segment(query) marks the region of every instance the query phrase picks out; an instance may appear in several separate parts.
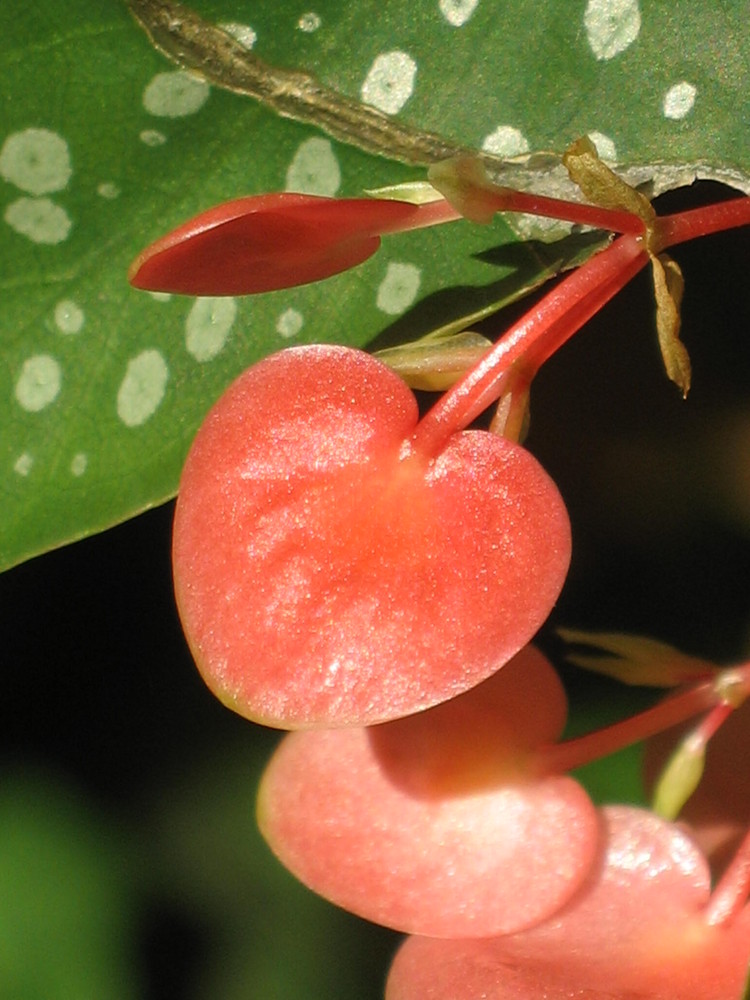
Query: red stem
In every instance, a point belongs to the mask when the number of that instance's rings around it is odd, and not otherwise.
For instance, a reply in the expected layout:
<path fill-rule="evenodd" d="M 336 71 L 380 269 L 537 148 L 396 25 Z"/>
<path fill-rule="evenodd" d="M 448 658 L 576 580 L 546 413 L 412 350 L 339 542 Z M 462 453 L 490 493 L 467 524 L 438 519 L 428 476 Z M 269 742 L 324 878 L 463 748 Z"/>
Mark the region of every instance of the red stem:
<path fill-rule="evenodd" d="M 619 233 L 628 233 L 640 236 L 644 231 L 644 222 L 639 216 L 623 210 L 609 209 L 594 205 L 564 200 L 511 189 L 500 189 L 497 194 L 488 194 L 487 201 L 489 205 L 496 205 L 496 211 L 523 213 L 542 216 Z"/>
<path fill-rule="evenodd" d="M 612 725 L 578 737 L 540 748 L 537 754 L 539 774 L 561 774 L 607 756 L 632 744 L 648 738 L 714 707 L 717 699 L 713 680 L 706 680 L 646 710 Z"/>
<path fill-rule="evenodd" d="M 658 218 L 655 225 L 657 239 L 661 247 L 665 248 L 703 236 L 750 224 L 750 197 L 741 197 L 723 202 Z"/>
<path fill-rule="evenodd" d="M 518 322 L 512 326 L 478 364 L 453 386 L 421 420 L 405 449 L 406 454 L 412 450 L 426 456 L 438 455 L 452 433 L 464 428 L 502 395 L 514 367 L 521 367 L 529 382 L 540 366 L 576 332 L 649 261 L 642 237 L 628 234 L 620 237 L 605 250 L 595 255 L 562 281 Z M 656 223 L 652 243 L 660 250 L 697 237 L 750 223 L 750 198 L 745 197 L 659 218 Z"/>
<path fill-rule="evenodd" d="M 487 207 L 497 212 L 510 212 L 537 215 L 619 233 L 642 234 L 644 230 L 644 221 L 632 213 L 510 189 L 499 189 L 497 193 L 487 193 Z M 391 232 L 403 232 L 458 220 L 465 217 L 448 200 L 442 198 L 415 206 L 415 212 L 405 219 L 377 231 L 382 235 Z"/>
<path fill-rule="evenodd" d="M 700 748 L 705 748 L 721 727 L 735 711 L 735 706 L 726 702 L 724 702 L 715 706 L 699 724 L 691 735 L 696 746 Z"/>
<path fill-rule="evenodd" d="M 538 215 L 620 233 L 639 235 L 644 232 L 644 222 L 632 213 L 502 188 L 502 193 L 493 194 L 490 200 L 495 204 L 497 212 L 513 212 Z M 741 197 L 711 205 L 658 218 L 655 224 L 656 239 L 660 248 L 665 248 L 688 240 L 750 223 L 750 197 Z M 377 231 L 382 234 L 424 228 L 462 219 L 463 215 L 443 197 L 414 207 L 416 211 L 406 219 Z"/>
<path fill-rule="evenodd" d="M 411 448 L 422 455 L 434 456 L 439 453 L 451 434 L 466 427 L 502 394 L 505 382 L 513 365 L 520 364 L 531 377 L 545 360 L 561 346 L 649 261 L 640 238 L 626 234 L 605 250 L 595 255 L 561 282 L 520 320 L 509 329 L 472 370 L 446 393 L 419 423 L 410 441 Z"/>
<path fill-rule="evenodd" d="M 735 691 L 750 695 L 750 662 L 701 681 L 642 712 L 612 725 L 585 735 L 540 748 L 536 756 L 541 774 L 560 774 L 592 762 L 688 720 L 701 712 L 712 711 L 716 706 L 728 704 L 725 685 L 729 677 Z"/>

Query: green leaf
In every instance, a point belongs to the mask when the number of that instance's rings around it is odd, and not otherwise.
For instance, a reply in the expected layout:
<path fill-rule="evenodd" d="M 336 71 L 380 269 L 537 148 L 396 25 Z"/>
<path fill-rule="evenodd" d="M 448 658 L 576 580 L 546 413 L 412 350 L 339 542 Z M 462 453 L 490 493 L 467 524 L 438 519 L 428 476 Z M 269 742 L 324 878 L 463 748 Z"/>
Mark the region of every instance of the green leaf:
<path fill-rule="evenodd" d="M 3 307 L 0 323 L 0 568 L 118 522 L 173 495 L 187 447 L 203 415 L 229 381 L 256 358 L 290 343 L 325 341 L 380 346 L 417 336 L 528 288 L 553 265 L 558 270 L 582 251 L 576 240 L 551 249 L 519 243 L 503 219 L 483 228 L 464 223 L 388 238 L 376 256 L 354 271 L 313 286 L 235 301 L 166 300 L 131 290 L 124 279 L 129 262 L 145 244 L 210 204 L 240 195 L 286 188 L 341 195 L 424 178 L 423 169 L 389 161 L 388 136 L 395 120 L 463 146 L 503 154 L 562 148 L 587 131 L 636 177 L 662 186 L 708 175 L 750 187 L 750 155 L 744 122 L 749 80 L 743 2 L 726 2 L 558 4 L 526 0 L 510 6 L 459 0 L 343 4 L 328 0 L 307 13 L 285 2 L 200 2 L 195 10 L 208 24 L 228 24 L 267 65 L 309 71 L 325 86 L 357 102 L 363 97 L 385 111 L 384 157 L 357 149 L 356 118 L 348 147 L 308 124 L 279 117 L 260 102 L 179 73 L 152 45 L 122 3 L 41 0 L 33 5 L 4 5 L 0 15 L 0 68 L 5 84 L 0 102 L 0 285 Z M 513 165 L 509 176 L 528 187 L 562 185 L 556 157 Z M 538 236 L 538 223 L 522 231 Z"/>
<path fill-rule="evenodd" d="M 18 998 L 44 997 L 53 1000 L 75 997 L 101 997 L 110 1000 L 131 1000 L 144 994 L 133 961 L 137 945 L 133 924 L 133 899 L 124 868 L 128 868 L 127 853 L 110 827 L 98 816 L 92 814 L 80 794 L 54 776 L 31 768 L 21 769 L 5 765 L 0 774 L 0 996 Z"/>
<path fill-rule="evenodd" d="M 185 996 L 218 1000 L 247 1000 L 249 996 L 270 1000 L 295 1000 L 303 997 L 332 999 L 379 996 L 377 985 L 397 939 L 394 933 L 364 922 L 309 891 L 280 864 L 260 834 L 255 819 L 256 790 L 267 758 L 277 741 L 277 734 L 257 727 L 243 727 L 241 738 L 228 739 L 200 761 L 187 763 L 179 778 L 154 789 L 143 811 L 143 844 L 153 882 L 144 886 L 153 898 L 179 900 L 188 919 L 209 932 L 211 947 L 199 960 Z"/>

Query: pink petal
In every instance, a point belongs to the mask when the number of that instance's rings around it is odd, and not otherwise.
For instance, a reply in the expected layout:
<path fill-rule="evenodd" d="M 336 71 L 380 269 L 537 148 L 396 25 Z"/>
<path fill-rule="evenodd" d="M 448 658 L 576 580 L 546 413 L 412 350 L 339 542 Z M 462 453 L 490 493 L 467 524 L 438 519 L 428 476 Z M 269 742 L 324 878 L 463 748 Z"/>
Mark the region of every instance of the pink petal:
<path fill-rule="evenodd" d="M 235 199 L 205 211 L 151 244 L 137 256 L 129 271 L 129 281 L 137 288 L 194 295 L 237 295 L 263 292 L 317 281 L 357 265 L 375 253 L 380 243 L 380 233 L 398 228 L 418 212 L 418 207 L 404 202 L 368 199 L 336 199 L 288 193 L 279 193 Z"/>
<path fill-rule="evenodd" d="M 401 380 L 370 355 L 345 348 L 319 346 L 282 351 L 245 371 L 210 412 L 194 442 L 183 471 L 175 518 L 173 556 L 176 593 L 183 625 L 197 663 L 208 685 L 226 704 L 253 720 L 286 728 L 320 725 L 365 725 L 409 714 L 453 697 L 489 676 L 530 640 L 549 613 L 563 584 L 570 553 L 569 522 L 557 489 L 532 456 L 518 445 L 479 430 L 454 435 L 438 458 L 401 457 L 401 448 L 417 423 L 417 402 Z"/>
<path fill-rule="evenodd" d="M 260 829 L 284 864 L 309 887 L 336 903 L 368 919 L 402 930 L 445 937 L 486 936 L 533 925 L 559 909 L 579 887 L 597 856 L 600 828 L 596 811 L 583 790 L 569 777 L 534 778 L 528 773 L 534 759 L 523 733 L 522 721 L 549 703 L 553 731 L 559 730 L 562 692 L 554 671 L 537 651 L 528 646 L 491 679 L 464 695 L 424 713 L 370 729 L 316 730 L 291 734 L 281 742 L 261 782 L 258 811 Z"/>
<path fill-rule="evenodd" d="M 547 922 L 523 933 L 481 941 L 448 941 L 414 937 L 407 940 L 396 956 L 388 981 L 386 1000 L 573 1000 L 740 1000 L 750 954 L 750 908 L 729 928 L 708 927 L 702 916 L 710 891 L 708 867 L 698 848 L 682 831 L 648 813 L 626 807 L 610 807 L 603 810 L 609 830 L 609 842 L 603 869 L 566 907 Z"/>

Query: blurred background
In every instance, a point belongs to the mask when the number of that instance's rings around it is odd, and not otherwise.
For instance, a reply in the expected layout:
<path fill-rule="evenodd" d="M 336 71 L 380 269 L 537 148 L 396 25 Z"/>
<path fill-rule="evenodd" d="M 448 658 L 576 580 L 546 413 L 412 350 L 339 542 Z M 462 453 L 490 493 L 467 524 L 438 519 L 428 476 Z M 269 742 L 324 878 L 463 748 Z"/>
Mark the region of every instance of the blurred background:
<path fill-rule="evenodd" d="M 353 918 L 309 894 L 278 866 L 254 828 L 254 799 L 258 776 L 279 734 L 248 723 L 223 708 L 204 688 L 185 646 L 172 601 L 169 553 L 172 508 L 170 504 L 110 531 L 21 565 L 0 577 L 0 627 L 4 680 L 0 705 L 0 996 L 3 1000 L 145 998 L 149 1000 L 293 1000 L 309 998 L 370 1000 L 379 996 L 398 936 Z M 723 663 L 747 656 L 750 643 L 750 233 L 723 234 L 675 249 L 686 279 L 683 334 L 694 364 L 693 389 L 685 402 L 663 374 L 656 344 L 650 278 L 644 273 L 546 366 L 533 386 L 529 445 L 557 482 L 572 514 L 574 554 L 570 578 L 541 641 L 561 668 L 573 702 L 571 728 L 579 729 L 625 714 L 652 697 L 566 668 L 554 627 L 618 630 L 651 636 Z M 594 794 L 605 801 L 639 800 L 638 749 L 585 774 Z M 660 200 L 661 212 L 708 202 L 729 192 L 703 183 Z M 507 313 L 486 326 L 496 336 L 510 320 Z"/>

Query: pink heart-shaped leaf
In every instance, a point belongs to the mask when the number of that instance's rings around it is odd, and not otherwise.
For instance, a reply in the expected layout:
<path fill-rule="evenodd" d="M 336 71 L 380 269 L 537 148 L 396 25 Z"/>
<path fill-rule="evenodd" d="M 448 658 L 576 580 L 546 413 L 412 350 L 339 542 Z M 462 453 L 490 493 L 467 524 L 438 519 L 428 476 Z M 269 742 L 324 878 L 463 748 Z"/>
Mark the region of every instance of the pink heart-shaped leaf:
<path fill-rule="evenodd" d="M 133 286 L 148 290 L 207 296 L 254 294 L 317 281 L 355 266 L 373 255 L 380 245 L 380 233 L 409 227 L 409 221 L 426 213 L 418 206 L 400 201 L 368 199 L 333 199 L 311 195 L 277 193 L 236 199 L 208 209 L 145 248 L 131 265 L 128 278 Z"/>
<path fill-rule="evenodd" d="M 487 940 L 466 941 L 411 937 L 399 950 L 391 970 L 386 991 L 386 1000 L 540 1000 L 570 1000 L 574 997 L 599 1000 L 740 1000 L 750 957 L 750 911 L 748 907 L 728 926 L 711 926 L 704 917 L 710 893 L 709 865 L 693 841 L 682 830 L 644 811 L 622 806 L 603 809 L 607 832 L 606 851 L 601 867 L 593 869 L 588 882 L 560 913 L 528 931 Z"/>
<path fill-rule="evenodd" d="M 309 730 L 286 735 L 268 766 L 259 790 L 258 817 L 262 832 L 283 863 L 305 884 L 334 902 L 366 918 L 403 931 L 446 937 L 475 937 L 505 933 L 535 924 L 560 908 L 583 882 L 598 853 L 600 829 L 597 812 L 581 787 L 568 777 L 534 777 L 534 747 L 557 739 L 565 720 L 565 698 L 558 676 L 540 652 L 527 646 L 495 675 L 467 693 L 424 712 L 368 729 Z"/>
<path fill-rule="evenodd" d="M 253 366 L 236 381 L 208 414 L 184 466 L 175 516 L 173 554 L 176 597 L 186 635 L 203 678 L 222 701 L 249 718 L 282 728 L 372 724 L 406 715 L 451 698 L 491 675 L 529 640 L 547 616 L 565 579 L 570 553 L 569 522 L 558 490 L 533 457 L 521 446 L 481 430 L 455 433 L 437 456 L 427 456 L 405 446 L 418 421 L 413 393 L 388 369 L 366 353 L 342 347 L 316 346 L 285 350 Z"/>

